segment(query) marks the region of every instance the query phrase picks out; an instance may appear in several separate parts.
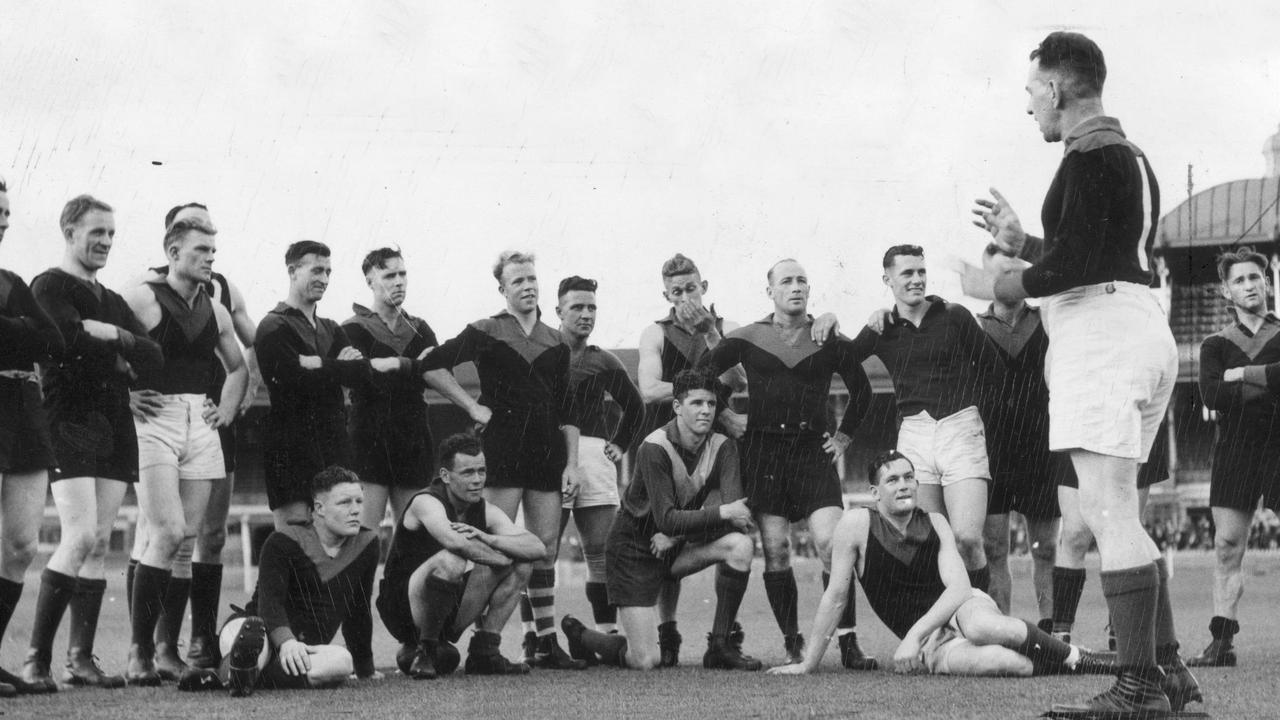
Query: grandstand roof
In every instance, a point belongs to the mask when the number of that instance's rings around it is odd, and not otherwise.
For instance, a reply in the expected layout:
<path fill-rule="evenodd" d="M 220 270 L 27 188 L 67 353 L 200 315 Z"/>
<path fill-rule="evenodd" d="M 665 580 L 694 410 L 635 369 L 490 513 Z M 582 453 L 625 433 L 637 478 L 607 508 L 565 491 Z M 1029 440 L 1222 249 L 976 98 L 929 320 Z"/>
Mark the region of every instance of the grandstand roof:
<path fill-rule="evenodd" d="M 1256 246 L 1275 242 L 1280 235 L 1280 178 L 1271 177 L 1239 180 L 1217 185 L 1195 194 L 1161 218 L 1157 231 L 1156 244 L 1157 251 L 1182 247 L 1205 247 L 1244 244 Z"/>

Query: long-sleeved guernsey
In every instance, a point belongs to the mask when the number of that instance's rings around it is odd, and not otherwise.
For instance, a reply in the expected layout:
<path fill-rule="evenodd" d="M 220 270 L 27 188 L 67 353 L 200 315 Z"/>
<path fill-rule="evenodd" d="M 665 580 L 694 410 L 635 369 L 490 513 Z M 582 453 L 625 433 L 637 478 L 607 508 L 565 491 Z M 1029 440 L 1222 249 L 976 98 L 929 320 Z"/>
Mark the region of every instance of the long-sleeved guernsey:
<path fill-rule="evenodd" d="M 1064 139 L 1064 155 L 1043 203 L 1041 217 L 1045 239 L 1028 237 L 1021 256 L 1035 264 L 1022 275 L 1023 287 L 1031 297 L 1046 297 L 1074 287 L 1116 281 L 1149 285 L 1152 280 L 1149 259 L 1159 215 L 1159 187 L 1144 153 L 1126 138 L 1117 119 L 1100 115 L 1078 124 Z"/>
<path fill-rule="evenodd" d="M 642 399 L 620 360 L 613 353 L 589 344 L 576 356 L 570 358 L 570 413 L 576 420 L 582 436 L 605 439 L 625 449 L 629 446 L 644 421 L 645 407 Z M 622 416 L 614 431 L 610 432 L 609 413 L 606 404 L 606 394 L 621 407 Z"/>
<path fill-rule="evenodd" d="M 54 321 L 37 302 L 31 290 L 18 275 L 7 270 L 0 269 L 0 371 L 33 371 L 35 362 L 46 362 L 63 354 L 65 347 L 62 335 Z"/>
<path fill-rule="evenodd" d="M 1256 334 L 1238 322 L 1205 339 L 1200 348 L 1200 393 L 1206 406 L 1218 412 L 1218 442 L 1243 443 L 1240 452 L 1247 452 L 1258 444 L 1280 444 L 1280 320 L 1269 313 Z M 1222 379 L 1225 372 L 1233 368 L 1244 368 L 1244 381 L 1227 383 Z"/>
<path fill-rule="evenodd" d="M 390 329 L 377 313 L 359 304 L 353 304 L 354 315 L 342 323 L 342 327 L 352 345 L 368 359 L 396 357 L 401 361 L 401 371 L 393 373 L 371 373 L 366 383 L 354 385 L 351 389 L 352 415 L 350 423 L 353 440 L 357 445 L 367 445 L 387 455 L 399 458 L 433 451 L 423 393 L 427 386 L 421 372 L 414 372 L 416 357 L 425 350 L 438 344 L 435 334 L 426 321 L 403 312 L 395 330 Z"/>
<path fill-rule="evenodd" d="M 899 416 L 905 418 L 926 410 L 936 421 L 974 405 L 981 411 L 1000 381 L 1000 360 L 997 352 L 970 312 L 962 306 L 950 303 L 937 296 L 927 296 L 930 306 L 918 327 L 900 315 L 895 306 L 881 334 L 866 327 L 853 341 L 853 355 L 860 363 L 874 354 L 884 363 L 893 382 Z"/>
<path fill-rule="evenodd" d="M 676 419 L 651 433 L 640 444 L 636 452 L 633 479 L 621 497 L 621 511 L 632 517 L 645 537 L 660 532 L 669 536 L 693 539 L 715 533 L 729 526 L 720 516 L 718 506 L 702 507 L 712 492 L 719 490 L 721 503 L 732 503 L 743 496 L 736 443 L 718 433 L 713 433 L 694 451 L 688 451 L 680 445 Z M 681 468 L 673 464 L 673 454 L 681 460 Z"/>
<path fill-rule="evenodd" d="M 827 428 L 827 404 L 833 372 L 841 376 L 850 394 L 850 403 L 839 425 L 840 432 L 850 436 L 865 415 L 872 398 L 871 386 L 851 341 L 839 335 L 820 346 L 811 339 L 812 317 L 793 344 L 787 344 L 774 326 L 771 315 L 733 331 L 699 360 L 699 367 L 708 366 L 718 375 L 740 363 L 745 368 L 748 384 L 748 430 L 774 433 L 825 432 Z"/>
<path fill-rule="evenodd" d="M 127 405 L 129 387 L 137 376 L 145 376 L 158 370 L 164 361 L 161 350 L 121 296 L 98 283 L 85 281 L 57 268 L 51 268 L 34 278 L 31 288 L 35 299 L 54 321 L 65 341 L 65 351 L 55 358 L 43 374 L 44 388 L 48 403 L 57 408 L 97 408 L 105 404 L 115 408 L 121 401 Z M 118 338 L 112 341 L 97 340 L 84 330 L 82 320 L 93 320 L 117 326 Z"/>
<path fill-rule="evenodd" d="M 341 626 L 347 650 L 351 653 L 357 675 L 371 675 L 375 665 L 371 646 L 372 626 L 370 599 L 379 558 L 378 536 L 367 528 L 347 539 L 335 557 L 328 557 L 314 528 L 309 525 L 292 525 L 271 534 L 262 547 L 258 583 L 246 611 L 264 618 L 272 647 L 276 649 L 292 638 L 306 644 L 329 644 Z"/>

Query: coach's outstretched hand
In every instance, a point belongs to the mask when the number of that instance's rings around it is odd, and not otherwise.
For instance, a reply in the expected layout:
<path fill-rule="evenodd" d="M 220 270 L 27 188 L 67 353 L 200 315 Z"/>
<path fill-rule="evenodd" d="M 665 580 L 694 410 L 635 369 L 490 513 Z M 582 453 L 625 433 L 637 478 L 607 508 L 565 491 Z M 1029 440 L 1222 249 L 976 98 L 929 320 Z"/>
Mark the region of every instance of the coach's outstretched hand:
<path fill-rule="evenodd" d="M 316 649 L 295 639 L 291 639 L 283 643 L 277 651 L 282 665 L 288 674 L 296 676 L 308 673 L 311 667 L 310 655 L 317 653 Z"/>
<path fill-rule="evenodd" d="M 807 674 L 808 670 L 804 663 L 796 663 L 792 664 L 772 667 L 766 670 L 766 674 L 775 675 L 798 675 Z"/>
<path fill-rule="evenodd" d="M 972 213 L 982 219 L 973 221 L 974 225 L 989 232 L 1002 253 L 1015 257 L 1020 254 L 1026 239 L 1025 233 L 1021 227 L 1020 220 L 1001 193 L 993 187 L 988 189 L 994 199 L 976 199 L 977 208 L 972 209 Z"/>

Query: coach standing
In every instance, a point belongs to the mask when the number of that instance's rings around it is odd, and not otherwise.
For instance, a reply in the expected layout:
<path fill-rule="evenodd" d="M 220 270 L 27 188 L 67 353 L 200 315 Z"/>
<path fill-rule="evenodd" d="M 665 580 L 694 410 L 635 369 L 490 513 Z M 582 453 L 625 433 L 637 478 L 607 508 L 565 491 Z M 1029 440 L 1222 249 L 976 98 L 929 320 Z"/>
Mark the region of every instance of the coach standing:
<path fill-rule="evenodd" d="M 1080 512 L 1100 545 L 1103 587 L 1118 640 L 1119 677 L 1114 687 L 1082 704 L 1054 706 L 1055 717 L 1163 717 L 1201 695 L 1194 679 L 1179 659 L 1164 565 L 1139 520 L 1137 468 L 1148 456 L 1174 387 L 1178 369 L 1176 348 L 1163 311 L 1148 288 L 1152 279 L 1149 259 L 1159 207 L 1156 179 L 1143 153 L 1127 140 L 1117 120 L 1104 115 L 1100 96 L 1107 71 L 1102 53 L 1094 42 L 1078 33 L 1054 32 L 1031 52 L 1027 107 L 1047 142 L 1064 142 L 1065 154 L 1042 207 L 1043 240 L 1027 236 L 1006 200 L 992 189 L 994 200 L 978 200 L 976 224 L 990 232 L 1002 254 L 992 255 L 985 273 L 967 270 L 965 288 L 1009 303 L 1025 297 L 1041 297 L 1043 320 L 1051 341 L 1045 369 L 1050 393 L 1050 446 L 1053 451 L 1069 451 L 1079 479 Z"/>

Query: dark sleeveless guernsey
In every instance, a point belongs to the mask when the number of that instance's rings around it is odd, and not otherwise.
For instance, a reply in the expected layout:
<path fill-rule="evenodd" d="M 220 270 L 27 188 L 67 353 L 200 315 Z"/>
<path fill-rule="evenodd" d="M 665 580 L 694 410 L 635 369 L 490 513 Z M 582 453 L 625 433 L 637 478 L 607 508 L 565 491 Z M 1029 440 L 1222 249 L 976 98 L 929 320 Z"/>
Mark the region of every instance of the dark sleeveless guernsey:
<path fill-rule="evenodd" d="M 663 340 L 660 356 L 661 368 L 660 381 L 672 382 L 675 376 L 683 370 L 695 368 L 699 360 L 708 350 L 704 341 L 699 337 L 688 332 L 676 322 L 675 310 L 673 307 L 665 317 L 654 322 L 662 328 Z M 635 434 L 637 440 L 642 439 L 654 430 L 663 427 L 674 418 L 671 400 L 646 404 L 646 415 L 642 431 Z M 726 407 L 733 390 L 723 385 L 717 395 L 722 407 Z M 723 319 L 716 314 L 714 304 L 708 308 L 713 318 L 717 332 L 724 336 Z"/>
<path fill-rule="evenodd" d="M 410 576 L 425 562 L 444 548 L 424 525 L 414 529 L 406 528 L 403 513 L 396 527 L 384 570 L 384 577 L 393 584 L 407 584 Z M 410 506 L 421 494 L 436 498 L 443 506 L 450 522 L 461 522 L 488 532 L 486 520 L 486 503 L 482 500 L 467 508 L 460 519 L 448 495 L 448 487 L 436 480 L 429 488 L 415 494 L 406 507 Z"/>
<path fill-rule="evenodd" d="M 232 302 L 228 280 L 221 273 L 213 272 L 210 280 L 200 283 L 207 294 L 216 302 L 222 305 L 230 315 L 233 311 Z M 226 372 L 220 358 L 214 356 L 211 367 L 211 383 L 205 394 L 216 402 L 220 399 L 223 385 L 226 379 Z M 150 267 L 151 271 L 163 277 L 167 275 L 169 270 L 168 266 Z"/>
<path fill-rule="evenodd" d="M 139 377 L 139 388 L 154 390 L 163 394 L 206 394 L 213 382 L 212 360 L 217 362 L 218 326 L 211 299 L 202 286 L 190 305 L 164 280 L 147 282 L 161 308 L 161 321 L 148 333 L 160 346 L 164 356 L 163 370 Z"/>
<path fill-rule="evenodd" d="M 878 616 L 897 637 L 903 638 L 910 629 L 934 604 L 946 589 L 938 570 L 939 538 L 927 513 L 917 508 L 913 512 L 905 536 L 874 510 L 869 510 L 870 524 L 860 580 L 869 603 Z"/>

